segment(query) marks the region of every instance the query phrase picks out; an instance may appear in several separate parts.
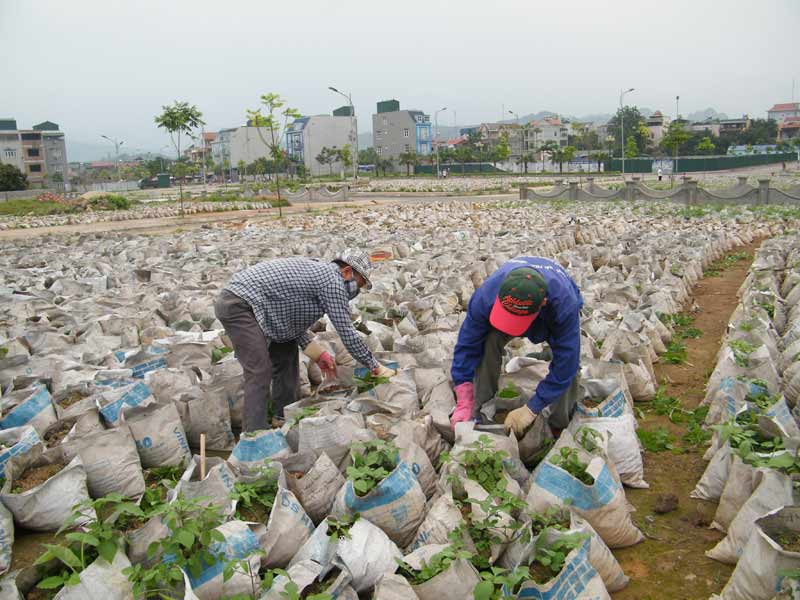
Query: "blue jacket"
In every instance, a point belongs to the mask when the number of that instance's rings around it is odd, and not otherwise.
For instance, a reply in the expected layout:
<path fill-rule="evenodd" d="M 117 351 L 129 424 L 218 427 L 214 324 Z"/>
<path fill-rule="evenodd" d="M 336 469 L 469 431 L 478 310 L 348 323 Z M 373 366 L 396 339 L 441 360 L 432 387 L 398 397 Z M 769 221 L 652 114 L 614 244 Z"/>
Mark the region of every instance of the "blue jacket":
<path fill-rule="evenodd" d="M 492 327 L 489 322 L 489 316 L 499 291 L 500 286 L 508 272 L 517 268 L 528 267 L 536 269 L 544 278 L 547 284 L 547 302 L 524 335 L 534 343 L 547 342 L 554 354 L 547 377 L 540 382 L 528 405 L 537 414 L 545 407 L 553 403 L 568 389 L 579 369 L 580 347 L 580 310 L 583 305 L 583 300 L 576 285 L 563 268 L 555 262 L 540 257 L 518 257 L 508 261 L 487 278 L 472 296 L 468 304 L 467 315 L 460 329 L 454 352 L 451 375 L 455 385 L 473 381 L 475 372 L 483 357 L 485 340 Z"/>

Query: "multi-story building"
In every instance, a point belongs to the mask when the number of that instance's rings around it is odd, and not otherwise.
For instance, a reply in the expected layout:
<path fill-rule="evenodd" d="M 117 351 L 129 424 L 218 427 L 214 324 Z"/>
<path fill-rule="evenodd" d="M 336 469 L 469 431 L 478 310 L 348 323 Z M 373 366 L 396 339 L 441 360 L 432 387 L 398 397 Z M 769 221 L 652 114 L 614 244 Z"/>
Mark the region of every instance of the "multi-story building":
<path fill-rule="evenodd" d="M 719 120 L 712 117 L 710 117 L 703 121 L 694 122 L 689 125 L 689 130 L 692 132 L 706 133 L 715 136 L 719 136 L 720 130 L 720 124 Z"/>
<path fill-rule="evenodd" d="M 232 135 L 236 130 L 236 128 L 227 128 L 219 131 L 214 141 L 210 143 L 211 149 L 211 153 L 214 163 L 218 165 L 223 164 L 226 160 L 230 166 L 231 163 L 231 145 L 230 143 Z"/>
<path fill-rule="evenodd" d="M 547 117 L 540 120 L 532 121 L 523 128 L 524 149 L 528 152 L 538 151 L 546 142 L 554 142 L 560 147 L 564 147 L 568 145 L 569 141 L 570 128 L 568 124 L 563 123 L 559 117 Z"/>
<path fill-rule="evenodd" d="M 212 149 L 211 144 L 217 139 L 217 132 L 203 132 L 197 144 L 194 144 L 187 149 L 187 158 L 192 162 L 196 164 L 201 164 L 203 160 L 212 157 Z"/>
<path fill-rule="evenodd" d="M 775 104 L 772 108 L 767 111 L 768 118 L 780 122 L 789 117 L 800 117 L 800 102 L 792 102 L 790 103 L 783 103 Z"/>
<path fill-rule="evenodd" d="M 719 121 L 720 133 L 745 131 L 749 129 L 751 124 L 751 120 L 747 114 L 740 118 L 728 119 L 722 119 Z"/>
<path fill-rule="evenodd" d="M 377 103 L 377 113 L 372 115 L 373 135 L 373 146 L 380 157 L 393 159 L 395 169 L 400 167 L 396 159 L 404 152 L 415 152 L 419 155 L 430 155 L 432 147 L 432 130 L 430 120 L 430 116 L 418 110 L 400 110 L 400 103 L 396 100 L 388 100 Z"/>
<path fill-rule="evenodd" d="M 477 130 L 486 145 L 486 149 L 490 152 L 494 150 L 505 136 L 507 140 L 510 152 L 509 160 L 516 161 L 522 154 L 524 150 L 524 134 L 523 127 L 517 124 L 501 123 L 482 123 Z"/>
<path fill-rule="evenodd" d="M 671 119 L 657 110 L 646 119 L 645 124 L 648 130 L 650 139 L 654 144 L 658 144 L 667 132 Z"/>
<path fill-rule="evenodd" d="M 286 138 L 287 151 L 290 158 L 303 164 L 309 173 L 316 175 L 335 173 L 343 168 L 341 161 L 336 160 L 323 164 L 316 160 L 324 148 L 335 150 L 340 150 L 349 144 L 351 157 L 355 160 L 357 129 L 357 119 L 350 116 L 349 107 L 335 110 L 333 115 L 322 115 L 306 116 L 295 120 L 287 129 Z"/>
<path fill-rule="evenodd" d="M 59 129 L 58 125 L 47 120 L 28 130 L 18 129 L 16 119 L 0 119 L 0 162 L 13 165 L 25 174 L 32 185 L 42 185 L 54 181 L 65 181 L 67 174 L 67 160 L 64 134 Z"/>
<path fill-rule="evenodd" d="M 778 130 L 777 141 L 780 142 L 787 142 L 785 141 L 800 139 L 800 116 L 785 116 L 778 124 Z"/>

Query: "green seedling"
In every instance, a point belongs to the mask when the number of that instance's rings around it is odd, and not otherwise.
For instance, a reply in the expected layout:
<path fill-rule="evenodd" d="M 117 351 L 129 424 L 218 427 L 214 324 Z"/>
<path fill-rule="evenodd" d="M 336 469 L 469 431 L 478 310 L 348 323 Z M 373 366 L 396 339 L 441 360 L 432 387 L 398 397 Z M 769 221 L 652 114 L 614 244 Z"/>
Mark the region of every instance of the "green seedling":
<path fill-rule="evenodd" d="M 222 360 L 225 356 L 233 351 L 233 349 L 226 346 L 219 348 L 214 348 L 212 351 L 212 363 L 216 363 Z"/>
<path fill-rule="evenodd" d="M 70 531 L 64 535 L 65 544 L 42 544 L 46 551 L 36 559 L 33 565 L 42 565 L 54 559 L 59 560 L 60 568 L 57 574 L 46 577 L 37 584 L 38 589 L 55 591 L 65 586 L 77 585 L 80 581 L 80 573 L 99 557 L 112 562 L 118 550 L 119 535 L 115 522 L 123 515 L 143 516 L 143 512 L 135 503 L 128 500 L 119 494 L 115 493 L 95 500 L 87 500 L 75 506 L 72 513 L 59 530 L 56 536 L 72 528 L 88 514 L 110 514 L 104 519 L 97 517 L 82 525 L 80 531 Z"/>
<path fill-rule="evenodd" d="M 752 353 L 760 347 L 760 345 L 755 345 L 744 340 L 732 340 L 727 343 L 733 352 L 735 363 L 740 367 L 746 368 L 750 366 L 749 357 Z"/>
<path fill-rule="evenodd" d="M 175 501 L 158 507 L 155 512 L 167 527 L 168 533 L 166 537 L 151 543 L 147 550 L 147 556 L 151 564 L 139 563 L 123 569 L 123 573 L 133 585 L 134 597 L 170 599 L 178 599 L 177 590 L 183 587 L 183 569 L 193 577 L 199 577 L 203 569 L 223 560 L 224 556 L 212 550 L 214 542 L 224 542 L 225 538 L 216 528 L 223 523 L 223 517 L 218 506 L 204 506 L 202 497 L 188 500 L 178 497 Z M 158 557 L 169 557 L 169 560 L 152 560 Z"/>
<path fill-rule="evenodd" d="M 586 534 L 576 533 L 559 539 L 548 545 L 542 540 L 537 542 L 533 561 L 529 571 L 533 580 L 540 584 L 545 584 L 560 573 L 564 567 L 566 559 L 571 551 L 581 546 L 586 538 Z"/>
<path fill-rule="evenodd" d="M 265 466 L 261 468 L 260 472 L 257 478 L 249 482 L 237 481 L 230 493 L 230 498 L 237 502 L 235 517 L 242 520 L 261 522 L 265 523 L 274 503 L 278 490 L 277 474 L 271 469 Z"/>
<path fill-rule="evenodd" d="M 508 452 L 494 449 L 490 438 L 486 435 L 481 435 L 476 441 L 469 445 L 467 449 L 459 455 L 457 460 L 465 469 L 468 478 L 480 484 L 487 493 L 492 494 L 500 493 L 506 489 L 506 481 L 504 475 L 503 459 L 508 458 Z M 450 462 L 452 458 L 449 454 L 445 456 L 444 461 Z"/>
<path fill-rule="evenodd" d="M 523 582 L 529 579 L 529 569 L 522 567 L 518 567 L 513 570 L 508 570 L 501 567 L 493 566 L 488 570 L 480 572 L 481 580 L 475 587 L 473 591 L 473 596 L 474 600 L 502 600 L 509 597 L 505 590 L 517 590 Z"/>
<path fill-rule="evenodd" d="M 400 559 L 396 559 L 399 565 L 398 572 L 409 580 L 412 585 L 418 585 L 426 582 L 448 569 L 453 562 L 462 559 L 471 559 L 473 555 L 459 544 L 450 544 L 450 545 L 431 557 L 429 561 L 422 561 L 421 569 L 415 569 Z"/>
<path fill-rule="evenodd" d="M 578 451 L 573 448 L 561 447 L 558 453 L 550 458 L 550 462 L 560 467 L 582 482 L 587 485 L 593 485 L 595 482 L 594 478 L 585 471 L 589 464 L 582 462 L 579 458 Z"/>
<path fill-rule="evenodd" d="M 510 399 L 518 397 L 520 395 L 520 391 L 516 388 L 512 382 L 509 382 L 498 394 L 498 398 Z"/>
<path fill-rule="evenodd" d="M 289 573 L 282 569 L 273 569 L 266 572 L 264 576 L 260 587 L 262 591 L 268 591 L 273 587 L 275 577 L 282 576 L 289 580 L 280 596 L 282 600 L 333 600 L 333 596 L 327 592 L 309 595 L 300 592 L 299 586 L 292 579 Z M 240 598 L 235 597 L 230 600 L 253 600 L 251 599 L 259 596 L 257 595 L 251 596 L 244 596 Z"/>
<path fill-rule="evenodd" d="M 320 407 L 318 406 L 303 407 L 298 413 L 293 416 L 289 422 L 289 429 L 296 427 L 304 419 L 308 417 L 316 415 L 319 411 Z"/>
<path fill-rule="evenodd" d="M 338 518 L 328 517 L 327 522 L 327 537 L 338 540 L 351 538 L 350 529 L 360 517 L 360 513 L 356 513 L 351 516 L 345 515 Z"/>
<path fill-rule="evenodd" d="M 383 376 L 377 376 L 369 372 L 362 376 L 354 376 L 353 379 L 356 384 L 357 392 L 362 393 L 370 390 L 378 386 L 389 382 L 390 378 Z"/>
<path fill-rule="evenodd" d="M 355 493 L 359 496 L 365 496 L 370 492 L 386 477 L 392 472 L 397 465 L 399 459 L 398 448 L 390 442 L 379 440 L 371 440 L 353 444 L 351 451 L 353 464 L 347 467 L 346 472 L 348 479 L 352 481 Z"/>

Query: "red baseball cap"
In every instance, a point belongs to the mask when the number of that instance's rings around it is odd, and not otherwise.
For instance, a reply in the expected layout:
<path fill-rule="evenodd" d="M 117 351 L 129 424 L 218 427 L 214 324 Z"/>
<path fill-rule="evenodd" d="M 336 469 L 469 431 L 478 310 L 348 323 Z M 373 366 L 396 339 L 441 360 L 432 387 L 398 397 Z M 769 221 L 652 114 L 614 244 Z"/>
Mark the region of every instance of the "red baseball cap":
<path fill-rule="evenodd" d="M 526 331 L 537 317 L 547 295 L 547 285 L 545 279 L 533 268 L 518 268 L 508 273 L 502 283 L 499 292 L 489 316 L 490 323 L 495 329 L 512 336 L 520 336 Z"/>

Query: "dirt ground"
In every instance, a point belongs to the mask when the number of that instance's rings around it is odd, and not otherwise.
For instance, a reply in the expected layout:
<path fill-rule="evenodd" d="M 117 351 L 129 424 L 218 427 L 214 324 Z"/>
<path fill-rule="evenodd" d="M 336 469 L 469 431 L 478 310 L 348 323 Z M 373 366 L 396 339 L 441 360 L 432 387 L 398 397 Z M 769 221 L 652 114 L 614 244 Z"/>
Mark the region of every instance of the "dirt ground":
<path fill-rule="evenodd" d="M 669 452 L 645 452 L 645 478 L 651 487 L 645 490 L 626 489 L 627 498 L 637 509 L 632 518 L 648 537 L 643 543 L 614 552 L 632 583 L 624 590 L 611 596 L 616 600 L 642 600 L 707 599 L 711 593 L 718 593 L 727 581 L 734 568 L 705 557 L 704 552 L 714 546 L 724 536 L 719 532 L 707 528 L 716 510 L 716 504 L 689 498 L 689 494 L 701 476 L 707 464 L 702 458 L 704 447 L 681 454 Z M 730 316 L 739 301 L 736 294 L 752 261 L 753 251 L 761 244 L 761 240 L 733 251 L 747 251 L 748 257 L 721 271 L 720 275 L 704 278 L 694 287 L 694 309 L 686 312 L 695 318 L 693 326 L 703 331 L 701 338 L 685 340 L 688 357 L 686 364 L 676 365 L 661 363 L 654 366 L 660 384 L 665 386 L 667 395 L 680 399 L 682 406 L 689 409 L 696 407 L 705 396 L 705 384 L 716 363 L 716 356 Z M 650 429 L 662 426 L 670 430 L 679 441 L 686 430 L 684 425 L 674 425 L 668 418 L 647 411 L 647 405 L 643 403 L 644 415 L 639 415 L 639 426 Z M 677 510 L 661 515 L 654 513 L 652 508 L 660 494 L 676 494 L 679 504 Z"/>

